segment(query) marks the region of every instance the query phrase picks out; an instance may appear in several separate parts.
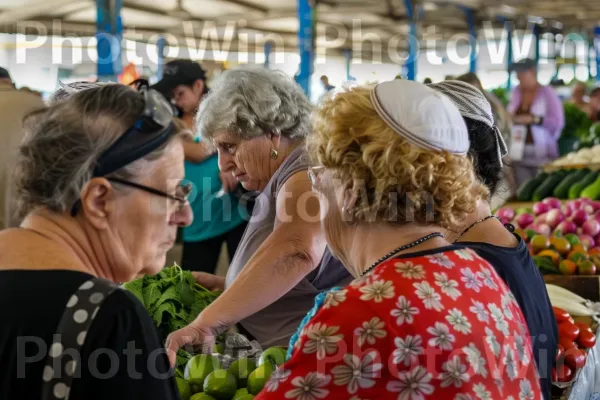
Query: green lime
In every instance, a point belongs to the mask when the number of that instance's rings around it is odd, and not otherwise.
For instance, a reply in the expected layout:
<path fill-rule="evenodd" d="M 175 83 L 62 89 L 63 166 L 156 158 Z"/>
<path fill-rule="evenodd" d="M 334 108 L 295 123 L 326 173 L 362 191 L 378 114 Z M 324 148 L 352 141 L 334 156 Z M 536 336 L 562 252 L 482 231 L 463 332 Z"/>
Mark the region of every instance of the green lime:
<path fill-rule="evenodd" d="M 252 400 L 256 397 L 250 394 L 247 394 L 240 397 L 235 400 Z"/>
<path fill-rule="evenodd" d="M 564 235 L 564 238 L 573 246 L 580 243 L 579 237 L 575 234 L 571 233 Z"/>
<path fill-rule="evenodd" d="M 538 233 L 531 229 L 528 229 L 524 232 L 526 232 L 528 240 L 531 240 L 533 237 L 537 235 L 537 234 Z"/>
<path fill-rule="evenodd" d="M 209 374 L 204 381 L 204 392 L 212 396 L 218 400 L 230 400 L 234 395 L 237 390 L 237 382 L 235 376 L 229 371 L 221 369 L 217 369 Z"/>
<path fill-rule="evenodd" d="M 221 364 L 218 358 L 207 354 L 200 354 L 191 358 L 186 365 L 184 373 L 184 377 L 192 383 L 198 385 L 203 385 L 204 381 L 209 374 L 215 370 L 220 368 Z"/>
<path fill-rule="evenodd" d="M 245 388 L 238 389 L 235 393 L 232 399 L 233 400 L 237 400 L 242 397 L 248 395 L 248 389 L 244 387 Z"/>
<path fill-rule="evenodd" d="M 222 354 L 222 355 L 225 354 L 225 349 L 223 345 L 221 344 L 216 344 L 214 347 L 213 353 Z"/>
<path fill-rule="evenodd" d="M 256 365 L 255 361 L 247 358 L 243 358 L 233 362 L 228 369 L 236 378 L 239 387 L 245 387 L 247 383 L 247 379 L 251 372 L 256 369 Z"/>
<path fill-rule="evenodd" d="M 215 398 L 205 393 L 196 393 L 198 394 L 194 394 L 190 399 L 191 400 L 216 400 Z"/>
<path fill-rule="evenodd" d="M 189 400 L 191 395 L 191 390 L 189 382 L 185 379 L 176 377 L 176 383 L 178 391 L 182 400 Z"/>
<path fill-rule="evenodd" d="M 269 363 L 265 363 L 258 367 L 252 372 L 248 378 L 247 383 L 248 392 L 251 394 L 256 395 L 262 390 L 267 382 L 274 371 L 273 366 Z"/>
<path fill-rule="evenodd" d="M 258 363 L 259 366 L 263 365 L 269 357 L 277 366 L 281 366 L 285 361 L 287 354 L 287 350 L 281 347 L 272 347 L 265 350 L 260 356 Z"/>

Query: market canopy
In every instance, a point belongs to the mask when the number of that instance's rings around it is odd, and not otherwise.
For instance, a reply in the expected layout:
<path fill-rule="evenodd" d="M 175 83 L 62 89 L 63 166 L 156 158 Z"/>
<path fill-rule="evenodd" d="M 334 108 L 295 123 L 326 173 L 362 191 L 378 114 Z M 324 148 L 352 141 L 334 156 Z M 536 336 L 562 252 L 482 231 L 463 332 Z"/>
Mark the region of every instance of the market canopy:
<path fill-rule="evenodd" d="M 342 54 L 345 48 L 351 48 L 353 39 L 377 37 L 382 41 L 393 41 L 394 37 L 405 38 L 410 31 L 411 11 L 418 25 L 421 50 L 428 48 L 428 39 L 449 40 L 454 34 L 470 32 L 469 16 L 473 27 L 480 31 L 486 26 L 502 27 L 502 20 L 515 21 L 517 29 L 525 29 L 533 23 L 539 23 L 543 32 L 577 32 L 588 36 L 600 21 L 600 2 L 575 0 L 470 0 L 444 1 L 377 0 L 319 0 L 316 10 L 317 45 Z M 160 34 L 172 40 L 221 40 L 231 38 L 229 51 L 243 51 L 249 48 L 247 42 L 258 41 L 257 37 L 284 46 L 286 51 L 295 51 L 297 47 L 298 15 L 297 0 L 124 0 L 121 15 L 124 27 L 124 38 L 149 42 L 156 41 Z M 9 33 L 24 32 L 24 21 L 36 21 L 38 32 L 30 27 L 27 32 L 38 33 L 40 25 L 46 28 L 48 33 L 62 36 L 83 35 L 93 36 L 96 32 L 97 2 L 77 0 L 0 0 L 0 32 Z M 408 49 L 407 40 L 397 40 L 395 46 L 399 51 Z"/>

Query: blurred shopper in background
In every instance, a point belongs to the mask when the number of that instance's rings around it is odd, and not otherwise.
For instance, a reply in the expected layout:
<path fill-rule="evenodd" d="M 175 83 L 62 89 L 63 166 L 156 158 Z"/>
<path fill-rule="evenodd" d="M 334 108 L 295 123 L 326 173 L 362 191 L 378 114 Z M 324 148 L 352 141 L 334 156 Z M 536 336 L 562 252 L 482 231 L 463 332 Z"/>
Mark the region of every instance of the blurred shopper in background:
<path fill-rule="evenodd" d="M 307 172 L 309 163 L 303 143 L 311 131 L 311 104 L 299 86 L 283 72 L 260 69 L 229 70 L 218 77 L 212 85 L 211 93 L 203 100 L 199 111 L 197 131 L 207 140 L 211 140 L 218 149 L 220 170 L 236 177 L 246 189 L 259 192 L 254 212 L 225 279 L 205 273 L 204 281 L 197 274 L 197 280 L 207 288 L 225 290 L 214 303 L 205 309 L 191 325 L 173 334 L 170 341 L 170 351 L 189 343 L 206 344 L 214 343 L 216 336 L 231 326 L 239 322 L 243 332 L 258 341 L 263 348 L 275 345 L 285 346 L 314 302 L 315 296 L 321 292 L 344 282 L 349 276 L 343 265 L 329 254 L 319 220 L 319 204 L 312 190 Z"/>
<path fill-rule="evenodd" d="M 320 77 L 320 79 L 323 89 L 325 93 L 330 92 L 330 91 L 335 89 L 335 86 L 334 86 L 329 83 L 329 79 L 328 76 L 324 75 Z"/>
<path fill-rule="evenodd" d="M 510 150 L 511 162 L 515 169 L 517 186 L 531 179 L 538 173 L 539 167 L 557 158 L 558 154 L 558 139 L 565 124 L 564 109 L 560 98 L 550 86 L 543 86 L 538 82 L 536 62 L 531 59 L 526 59 L 511 65 L 511 72 L 516 72 L 520 83 L 513 92 L 507 109 L 512 116 L 513 127 L 509 144 Z"/>
<path fill-rule="evenodd" d="M 576 82 L 572 90 L 571 96 L 568 101 L 576 105 L 583 111 L 590 116 L 591 111 L 590 104 L 585 100 L 586 92 L 586 87 L 585 83 L 581 82 Z"/>
<path fill-rule="evenodd" d="M 240 205 L 240 197 L 243 193 L 233 175 L 219 172 L 218 156 L 206 143 L 202 143 L 199 137 L 191 141 L 186 141 L 184 145 L 186 160 L 185 165 L 186 179 L 193 184 L 194 189 L 191 195 L 190 200 L 194 215 L 194 223 L 183 230 L 183 246 L 182 267 L 188 270 L 215 273 L 223 244 L 226 243 L 229 260 L 232 260 L 245 229 L 248 216 L 244 204 Z M 175 60 L 165 65 L 163 78 L 153 87 L 170 99 L 182 112 L 181 118 L 190 131 L 195 131 L 195 117 L 204 95 L 209 92 L 206 80 L 206 73 L 199 64 L 190 60 Z"/>
<path fill-rule="evenodd" d="M 24 135 L 23 120 L 26 115 L 35 110 L 45 107 L 41 98 L 36 94 L 16 89 L 8 71 L 0 66 L 0 187 L 0 230 L 11 227 L 15 227 L 20 224 L 20 220 L 16 215 L 15 190 L 12 175 L 14 171 L 15 155 Z"/>
<path fill-rule="evenodd" d="M 600 87 L 595 87 L 591 92 L 589 97 L 590 101 L 589 104 L 590 108 L 590 112 L 589 115 L 593 122 L 594 121 L 600 121 Z"/>

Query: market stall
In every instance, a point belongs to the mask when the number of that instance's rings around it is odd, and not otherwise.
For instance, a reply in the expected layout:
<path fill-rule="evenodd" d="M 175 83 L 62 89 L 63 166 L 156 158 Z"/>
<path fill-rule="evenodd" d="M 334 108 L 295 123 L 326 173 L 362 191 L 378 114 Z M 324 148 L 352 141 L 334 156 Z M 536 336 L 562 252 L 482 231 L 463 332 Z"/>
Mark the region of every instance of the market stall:
<path fill-rule="evenodd" d="M 496 211 L 496 216 L 506 223 L 510 223 L 516 227 L 516 232 L 524 239 L 533 258 L 544 278 L 559 327 L 559 353 L 557 357 L 557 367 L 553 372 L 554 394 L 557 399 L 589 399 L 591 393 L 600 392 L 600 345 L 596 343 L 596 335 L 600 333 L 598 323 L 600 315 L 600 202 L 591 198 L 597 198 L 596 190 L 599 172 L 592 170 L 589 166 L 585 168 L 558 169 L 548 170 L 532 180 L 535 184 L 529 193 L 519 192 L 523 199 L 527 198 L 539 201 L 519 201 L 509 202 Z M 529 191 L 527 182 L 521 189 Z"/>

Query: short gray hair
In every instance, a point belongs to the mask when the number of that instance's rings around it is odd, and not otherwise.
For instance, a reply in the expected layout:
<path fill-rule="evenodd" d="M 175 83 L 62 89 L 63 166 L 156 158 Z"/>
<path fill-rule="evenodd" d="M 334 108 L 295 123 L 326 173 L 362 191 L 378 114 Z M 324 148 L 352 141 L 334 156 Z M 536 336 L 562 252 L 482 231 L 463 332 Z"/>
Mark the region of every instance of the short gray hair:
<path fill-rule="evenodd" d="M 91 178 L 98 158 L 106 150 L 140 117 L 145 105 L 142 96 L 130 87 L 118 84 L 107 84 L 79 91 L 56 101 L 48 107 L 30 114 L 25 121 L 25 137 L 20 147 L 15 166 L 15 180 L 17 191 L 19 216 L 23 217 L 34 209 L 45 208 L 55 212 L 67 212 L 79 198 L 84 187 Z M 157 150 L 110 175 L 124 179 L 132 179 L 148 172 L 149 164 L 162 156 L 172 139 Z"/>
<path fill-rule="evenodd" d="M 226 71 L 213 82 L 209 94 L 202 100 L 197 117 L 197 134 L 209 140 L 217 133 L 225 131 L 238 136 L 242 139 L 250 139 L 269 134 L 281 135 L 291 139 L 303 139 L 309 134 L 311 123 L 310 117 L 312 108 L 310 103 L 298 84 L 282 72 L 263 69 L 251 69 L 246 68 Z"/>

